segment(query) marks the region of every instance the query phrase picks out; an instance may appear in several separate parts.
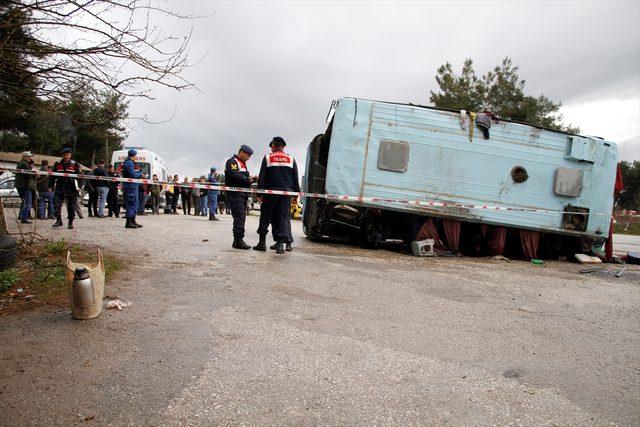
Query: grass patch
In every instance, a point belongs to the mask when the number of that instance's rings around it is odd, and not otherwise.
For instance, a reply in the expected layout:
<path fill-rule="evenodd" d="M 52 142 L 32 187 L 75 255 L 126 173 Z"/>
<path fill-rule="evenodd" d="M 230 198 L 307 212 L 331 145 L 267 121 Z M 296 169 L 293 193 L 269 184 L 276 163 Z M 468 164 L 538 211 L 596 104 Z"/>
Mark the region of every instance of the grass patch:
<path fill-rule="evenodd" d="M 69 307 L 68 292 L 66 277 L 66 259 L 67 251 L 71 250 L 71 257 L 74 262 L 94 265 L 97 261 L 97 247 L 87 245 L 73 244 L 63 239 L 55 241 L 43 241 L 19 247 L 16 268 L 0 272 L 0 316 L 44 306 L 63 307 Z M 115 273 L 125 268 L 124 261 L 115 256 L 103 253 L 107 285 Z"/>
<path fill-rule="evenodd" d="M 65 239 L 61 239 L 57 241 L 48 241 L 44 243 L 43 248 L 42 254 L 44 257 L 51 256 L 65 256 L 68 249 L 68 243 Z"/>
<path fill-rule="evenodd" d="M 623 234 L 640 236 L 640 223 L 631 223 L 627 225 L 626 223 L 619 222 L 614 225 L 614 233 L 619 234 Z"/>
<path fill-rule="evenodd" d="M 8 289 L 12 287 L 19 282 L 20 278 L 19 270 L 15 269 L 10 269 L 0 272 L 0 292 L 6 291 Z"/>

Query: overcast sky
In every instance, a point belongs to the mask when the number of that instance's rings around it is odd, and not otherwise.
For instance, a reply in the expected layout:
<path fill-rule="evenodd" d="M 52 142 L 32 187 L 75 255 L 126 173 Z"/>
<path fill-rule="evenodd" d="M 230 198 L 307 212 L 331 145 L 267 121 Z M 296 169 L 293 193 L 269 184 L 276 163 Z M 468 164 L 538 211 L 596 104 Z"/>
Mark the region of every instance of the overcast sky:
<path fill-rule="evenodd" d="M 344 96 L 429 104 L 429 91 L 437 89 L 434 77 L 438 66 L 449 61 L 458 72 L 465 57 L 473 58 L 477 74 L 483 74 L 509 55 L 520 68 L 520 77 L 526 80 L 525 92 L 532 95 L 544 94 L 555 101 L 563 101 L 564 122 L 579 126 L 582 134 L 599 136 L 618 143 L 623 160 L 640 160 L 640 2 L 486 2 L 396 2 L 390 3 L 346 2 L 168 2 L 162 4 L 177 11 L 211 17 L 187 21 L 166 17 L 154 21 L 166 34 L 185 35 L 192 28 L 191 59 L 206 57 L 184 75 L 200 89 L 178 92 L 157 88 L 152 90 L 155 100 L 134 100 L 131 104 L 131 116 L 146 116 L 153 121 L 171 120 L 160 125 L 131 120 L 126 145 L 145 146 L 166 158 L 171 173 L 191 176 L 207 172 L 210 166 L 224 167 L 224 163 L 243 143 L 252 146 L 257 154 L 249 164 L 250 172 L 258 173 L 260 158 L 272 136 L 279 135 L 286 139 L 288 149 L 303 166 L 307 143 L 325 128 L 324 120 L 331 101 Z"/>

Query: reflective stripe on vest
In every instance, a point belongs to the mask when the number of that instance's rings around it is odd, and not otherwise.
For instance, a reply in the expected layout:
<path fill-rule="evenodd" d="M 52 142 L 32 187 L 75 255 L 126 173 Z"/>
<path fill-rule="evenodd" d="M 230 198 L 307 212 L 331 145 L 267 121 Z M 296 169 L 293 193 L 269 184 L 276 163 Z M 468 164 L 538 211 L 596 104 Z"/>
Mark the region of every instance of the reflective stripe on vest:
<path fill-rule="evenodd" d="M 293 168 L 293 157 L 281 151 L 277 152 L 274 152 L 266 155 L 267 167 L 274 167 L 272 166 L 281 167 L 288 167 Z"/>
<path fill-rule="evenodd" d="M 248 170 L 246 166 L 246 163 L 242 162 L 240 159 L 236 158 L 234 158 L 238 167 L 238 172 L 247 172 L 248 174 Z"/>

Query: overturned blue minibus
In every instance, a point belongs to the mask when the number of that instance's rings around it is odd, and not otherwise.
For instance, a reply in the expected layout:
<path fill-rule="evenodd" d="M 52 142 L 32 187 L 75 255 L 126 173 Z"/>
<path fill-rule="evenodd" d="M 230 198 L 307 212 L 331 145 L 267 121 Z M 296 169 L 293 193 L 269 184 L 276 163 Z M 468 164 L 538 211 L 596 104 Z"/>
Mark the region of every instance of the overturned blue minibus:
<path fill-rule="evenodd" d="M 303 186 L 306 192 L 362 197 L 362 201 L 327 198 L 307 198 L 304 203 L 303 230 L 311 240 L 327 237 L 352 241 L 368 247 L 376 247 L 388 240 L 409 242 L 423 238 L 433 238 L 441 251 L 486 254 L 501 254 L 505 252 L 530 258 L 541 256 L 558 256 L 579 251 L 586 242 L 606 239 L 610 228 L 617 160 L 617 144 L 600 138 L 570 134 L 492 117 L 491 114 L 444 110 L 431 107 L 351 98 L 343 98 L 333 102 L 326 131 L 313 139 L 308 148 Z M 432 207 L 409 203 L 395 203 L 388 199 L 412 201 L 439 202 Z"/>

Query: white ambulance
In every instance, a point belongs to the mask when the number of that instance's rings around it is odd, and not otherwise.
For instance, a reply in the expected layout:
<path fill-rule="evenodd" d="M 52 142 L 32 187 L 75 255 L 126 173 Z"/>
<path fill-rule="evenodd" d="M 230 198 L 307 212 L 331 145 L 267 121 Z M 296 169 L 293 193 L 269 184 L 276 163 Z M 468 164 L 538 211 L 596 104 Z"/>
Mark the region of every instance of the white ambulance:
<path fill-rule="evenodd" d="M 166 181 L 168 176 L 167 168 L 164 159 L 157 154 L 143 147 L 125 147 L 121 150 L 113 151 L 111 162 L 114 166 L 115 170 L 121 173 L 122 165 L 128 156 L 127 151 L 132 148 L 136 149 L 137 155 L 135 158 L 139 170 L 145 174 L 147 178 L 152 179 L 153 174 L 157 174 L 159 181 Z"/>
<path fill-rule="evenodd" d="M 118 173 L 122 176 L 122 165 L 128 157 L 128 150 L 132 148 L 136 149 L 137 155 L 134 159 L 139 170 L 145 174 L 146 178 L 151 179 L 155 173 L 160 181 L 166 181 L 168 177 L 168 171 L 164 159 L 157 154 L 143 147 L 137 147 L 129 146 L 113 152 L 111 162 Z M 160 199 L 160 207 L 164 206 L 165 202 L 164 195 L 165 192 L 163 188 Z M 151 208 L 151 198 L 149 197 L 144 205 L 148 208 Z M 122 190 L 120 184 L 118 194 L 122 204 Z"/>

